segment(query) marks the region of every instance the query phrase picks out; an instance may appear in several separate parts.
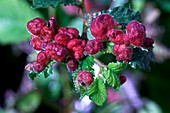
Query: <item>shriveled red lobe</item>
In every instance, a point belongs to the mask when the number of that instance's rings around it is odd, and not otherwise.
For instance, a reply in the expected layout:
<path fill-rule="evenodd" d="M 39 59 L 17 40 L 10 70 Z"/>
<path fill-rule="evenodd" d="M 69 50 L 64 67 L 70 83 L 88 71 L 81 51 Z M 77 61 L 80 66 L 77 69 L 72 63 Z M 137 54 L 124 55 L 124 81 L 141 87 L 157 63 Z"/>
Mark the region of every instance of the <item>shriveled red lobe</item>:
<path fill-rule="evenodd" d="M 92 73 L 90 73 L 86 71 L 82 71 L 78 73 L 76 80 L 79 85 L 84 86 L 88 86 L 93 82 L 93 78 L 91 74 Z"/>
<path fill-rule="evenodd" d="M 131 45 L 140 46 L 144 45 L 143 44 L 145 32 L 145 29 L 143 25 L 137 21 L 135 20 L 131 21 L 126 27 L 126 34 L 128 35 L 129 39 Z"/>
<path fill-rule="evenodd" d="M 45 26 L 43 27 L 42 28 L 40 32 L 40 35 L 43 39 L 44 42 L 51 42 L 52 41 L 55 34 L 55 32 L 54 28 Z"/>
<path fill-rule="evenodd" d="M 101 40 L 105 40 L 107 37 L 107 33 L 109 30 L 114 28 L 114 26 L 118 26 L 115 24 L 119 23 L 115 21 L 117 20 L 115 20 L 108 14 L 102 14 L 93 19 L 90 25 L 90 29 L 91 33 L 95 38 L 96 39 Z"/>
<path fill-rule="evenodd" d="M 113 50 L 115 57 L 116 55 L 116 60 L 121 61 L 122 60 L 126 62 L 130 61 L 132 56 L 133 52 L 132 48 L 128 47 L 124 44 L 120 45 L 114 45 Z"/>
<path fill-rule="evenodd" d="M 75 71 L 78 67 L 78 61 L 73 58 L 69 58 L 66 65 L 68 70 L 71 71 Z"/>
<path fill-rule="evenodd" d="M 34 19 L 29 21 L 27 24 L 27 29 L 30 34 L 35 35 L 39 35 L 42 28 L 42 27 L 46 26 L 46 22 L 41 18 L 34 18 Z"/>
<path fill-rule="evenodd" d="M 97 53 L 104 48 L 104 46 L 102 42 L 99 40 L 95 39 L 93 40 L 89 40 L 86 45 L 85 48 L 85 50 L 87 54 L 91 54 L 92 55 Z"/>
<path fill-rule="evenodd" d="M 144 37 L 143 47 L 152 47 L 154 43 L 154 40 L 151 38 L 146 37 L 145 39 Z"/>

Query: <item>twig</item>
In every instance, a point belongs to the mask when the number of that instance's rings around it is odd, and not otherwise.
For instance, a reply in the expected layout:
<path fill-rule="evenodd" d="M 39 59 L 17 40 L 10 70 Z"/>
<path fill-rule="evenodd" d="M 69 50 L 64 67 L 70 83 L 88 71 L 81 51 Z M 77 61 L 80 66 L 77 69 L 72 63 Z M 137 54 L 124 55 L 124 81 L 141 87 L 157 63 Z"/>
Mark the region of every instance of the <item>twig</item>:
<path fill-rule="evenodd" d="M 94 61 L 100 66 L 104 68 L 107 66 L 101 62 L 101 61 L 96 58 L 94 58 Z"/>
<path fill-rule="evenodd" d="M 84 5 L 84 0 L 81 0 L 80 3 L 80 7 L 82 11 L 82 15 L 83 25 L 83 29 L 82 33 L 81 38 L 85 40 L 88 40 L 87 35 L 88 22 L 87 21 L 87 15 Z"/>

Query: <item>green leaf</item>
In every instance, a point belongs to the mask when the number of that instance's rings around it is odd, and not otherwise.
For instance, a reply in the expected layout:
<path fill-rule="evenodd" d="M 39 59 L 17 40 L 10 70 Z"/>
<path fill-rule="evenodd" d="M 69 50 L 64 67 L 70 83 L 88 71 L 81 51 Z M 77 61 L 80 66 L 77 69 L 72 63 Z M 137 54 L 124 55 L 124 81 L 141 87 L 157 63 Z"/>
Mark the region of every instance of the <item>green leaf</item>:
<path fill-rule="evenodd" d="M 85 93 L 89 96 L 95 93 L 97 93 L 97 89 L 96 88 L 98 84 L 97 83 L 95 79 L 94 81 L 91 85 L 87 87 L 87 92 Z"/>
<path fill-rule="evenodd" d="M 128 63 L 124 63 L 118 62 L 116 63 L 112 62 L 110 63 L 109 63 L 107 67 L 103 69 L 103 75 L 106 80 L 107 84 L 117 90 L 120 88 L 120 83 L 119 78 L 118 78 L 120 73 L 126 68 L 127 64 Z"/>
<path fill-rule="evenodd" d="M 47 8 L 48 6 L 57 7 L 58 4 L 63 3 L 65 5 L 76 5 L 79 3 L 75 0 L 32 0 L 33 4 L 33 6 L 31 7 L 36 8 Z"/>
<path fill-rule="evenodd" d="M 126 25 L 133 20 L 141 21 L 140 13 L 132 10 L 132 9 L 129 8 L 118 7 L 114 8 L 114 9 L 109 11 L 108 9 L 108 11 L 111 16 L 114 16 L 112 17 L 118 21 L 120 25 L 124 25 L 125 24 Z"/>
<path fill-rule="evenodd" d="M 93 56 L 89 55 L 87 55 L 86 58 L 85 58 L 81 60 L 79 60 L 79 67 L 81 70 L 85 70 L 89 72 L 93 75 L 94 75 L 94 71 L 93 67 L 94 63 L 94 59 Z"/>
<path fill-rule="evenodd" d="M 29 74 L 29 78 L 33 81 L 37 75 L 38 74 L 34 72 L 30 72 Z"/>
<path fill-rule="evenodd" d="M 114 73 L 119 74 L 127 67 L 127 63 L 123 63 L 119 62 L 116 63 L 112 62 L 108 64 L 107 68 L 114 72 Z"/>
<path fill-rule="evenodd" d="M 93 102 L 100 106 L 102 106 L 105 101 L 106 101 L 107 93 L 106 87 L 102 80 L 98 78 L 96 78 L 94 82 L 95 82 L 96 86 L 95 84 L 96 88 L 95 86 L 96 92 L 91 94 L 89 97 Z"/>
<path fill-rule="evenodd" d="M 92 56 L 88 55 L 82 62 L 82 69 L 89 70 L 91 70 L 92 66 L 93 68 L 94 62 L 94 58 Z"/>
<path fill-rule="evenodd" d="M 29 40 L 30 36 L 26 29 L 26 23 L 30 20 L 36 17 L 42 17 L 42 15 L 37 11 L 30 8 L 30 6 L 26 0 L 0 0 L 1 7 L 0 8 L 0 35 L 1 33 L 0 40 L 0 44 L 5 45 L 7 44 L 18 43 L 22 41 L 26 41 Z"/>
<path fill-rule="evenodd" d="M 132 59 L 131 62 L 128 63 L 130 64 L 132 68 L 136 68 L 136 65 L 143 69 L 147 71 L 150 71 L 150 63 L 155 61 L 155 59 L 152 49 L 154 48 L 150 48 L 147 50 L 143 50 L 140 48 L 134 48 L 133 51 Z"/>
<path fill-rule="evenodd" d="M 44 73 L 44 77 L 46 78 L 51 74 L 53 73 L 52 66 L 49 66 L 45 68 Z"/>
<path fill-rule="evenodd" d="M 108 54 L 106 53 L 110 54 L 113 54 L 113 48 L 114 44 L 111 42 L 107 42 L 105 43 L 104 41 L 105 48 L 101 50 L 103 51 L 100 51 L 104 54 Z"/>
<path fill-rule="evenodd" d="M 117 82 L 119 81 L 116 81 L 116 79 L 117 75 L 115 74 L 114 73 L 114 72 L 109 69 L 104 69 L 103 71 L 103 75 L 106 80 L 107 84 L 112 87 L 115 87 Z"/>

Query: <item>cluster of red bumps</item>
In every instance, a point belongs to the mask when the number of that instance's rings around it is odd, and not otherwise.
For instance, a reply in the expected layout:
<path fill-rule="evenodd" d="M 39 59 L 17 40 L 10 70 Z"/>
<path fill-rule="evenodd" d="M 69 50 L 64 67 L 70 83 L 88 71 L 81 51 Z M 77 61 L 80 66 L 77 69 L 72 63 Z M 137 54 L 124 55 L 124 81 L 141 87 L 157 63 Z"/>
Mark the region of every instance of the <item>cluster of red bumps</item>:
<path fill-rule="evenodd" d="M 51 17 L 48 21 L 48 25 L 42 18 L 37 18 L 30 20 L 27 24 L 27 31 L 31 34 L 30 43 L 34 49 L 40 51 L 37 55 L 36 61 L 29 65 L 34 72 L 41 72 L 45 67 L 49 60 L 54 60 L 58 62 L 65 62 L 68 70 L 73 71 L 78 68 L 78 60 L 82 59 L 85 55 L 83 53 L 93 55 L 97 53 L 102 50 L 104 47 L 103 41 L 109 41 L 114 43 L 113 51 L 115 56 L 117 60 L 126 62 L 130 61 L 133 53 L 133 46 L 151 47 L 154 42 L 151 38 L 145 38 L 145 28 L 142 24 L 135 20 L 129 23 L 126 27 L 126 34 L 120 29 L 118 29 L 119 23 L 115 20 L 108 14 L 102 14 L 93 19 L 90 25 L 90 30 L 95 39 L 91 40 L 83 40 L 79 35 L 79 31 L 75 28 L 68 27 L 64 27 L 58 28 L 58 26 L 55 17 Z M 83 70 L 78 73 L 76 80 L 80 85 L 84 85 L 88 86 L 93 82 L 93 78 L 90 72 Z M 124 76 L 120 76 L 120 83 L 122 84 L 126 81 Z"/>
<path fill-rule="evenodd" d="M 150 47 L 152 46 L 154 42 L 153 39 L 145 37 L 145 28 L 142 24 L 135 20 L 131 21 L 126 27 L 126 33 L 122 32 L 124 31 L 120 29 L 118 29 L 119 23 L 115 20 L 108 14 L 103 14 L 98 16 L 94 19 L 93 19 L 90 25 L 90 31 L 97 41 L 98 40 L 102 41 L 107 40 L 114 43 L 113 51 L 115 56 L 116 56 L 116 60 L 121 61 L 122 59 L 125 63 L 126 62 L 130 61 L 133 53 L 133 49 L 132 48 L 133 46 L 142 47 Z"/>
<path fill-rule="evenodd" d="M 35 62 L 33 63 L 32 64 L 33 71 L 38 72 L 42 71 L 45 67 L 46 63 L 50 60 L 54 60 L 59 62 L 63 62 L 65 61 L 67 62 L 67 66 L 71 72 L 72 71 L 75 70 L 78 66 L 78 62 L 76 61 L 84 57 L 83 51 L 84 53 L 84 48 L 86 45 L 86 41 L 79 38 L 79 31 L 75 28 L 69 28 L 65 27 L 57 28 L 57 23 L 55 17 L 51 17 L 48 22 L 48 26 L 46 23 L 42 18 L 36 18 L 32 20 L 30 20 L 27 24 L 27 29 L 31 36 L 30 42 L 32 46 L 34 49 L 39 51 Z"/>

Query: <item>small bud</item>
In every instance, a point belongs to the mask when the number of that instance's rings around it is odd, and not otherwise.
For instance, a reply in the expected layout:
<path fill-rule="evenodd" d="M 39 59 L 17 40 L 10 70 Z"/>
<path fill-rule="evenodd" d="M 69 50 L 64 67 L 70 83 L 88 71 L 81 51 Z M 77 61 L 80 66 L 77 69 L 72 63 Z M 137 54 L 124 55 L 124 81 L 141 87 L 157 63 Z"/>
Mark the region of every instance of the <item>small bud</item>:
<path fill-rule="evenodd" d="M 78 73 L 76 80 L 79 85 L 84 86 L 88 86 L 93 82 L 93 78 L 91 74 L 92 73 L 90 73 L 86 71 L 82 71 Z"/>
<path fill-rule="evenodd" d="M 122 75 L 119 76 L 120 84 L 123 85 L 126 81 L 126 77 Z"/>

